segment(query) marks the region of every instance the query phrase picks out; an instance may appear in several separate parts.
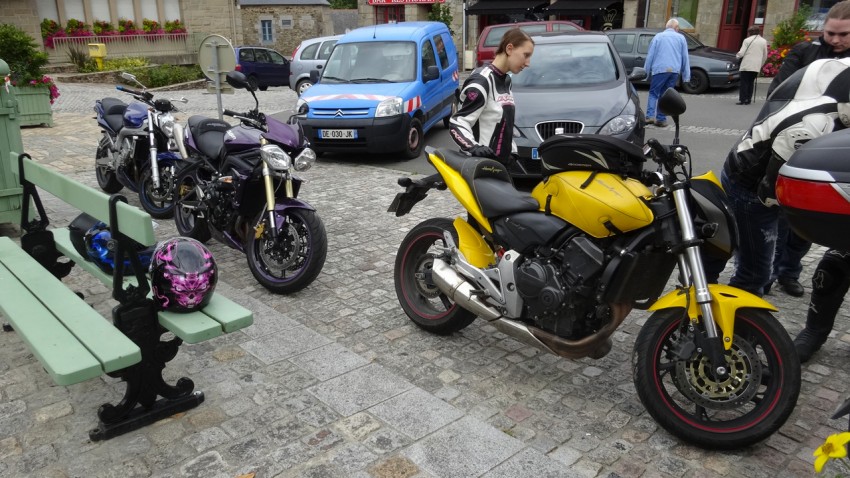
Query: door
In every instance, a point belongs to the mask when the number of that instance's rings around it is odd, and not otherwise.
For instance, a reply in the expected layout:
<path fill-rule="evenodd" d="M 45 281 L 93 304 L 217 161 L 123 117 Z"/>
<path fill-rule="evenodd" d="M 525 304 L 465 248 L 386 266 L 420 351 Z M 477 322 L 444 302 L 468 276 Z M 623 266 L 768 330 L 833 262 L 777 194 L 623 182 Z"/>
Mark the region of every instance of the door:
<path fill-rule="evenodd" d="M 424 38 L 420 48 L 421 80 L 423 81 L 421 97 L 422 109 L 425 114 L 424 129 L 426 131 L 437 118 L 435 117 L 439 111 L 441 103 L 443 86 L 441 78 L 424 83 L 424 77 L 428 67 L 433 66 L 439 67 L 435 50 L 431 38 Z"/>
<path fill-rule="evenodd" d="M 269 50 L 271 79 L 269 84 L 272 86 L 287 86 L 288 84 L 290 69 L 290 62 L 278 52 L 273 50 Z"/>
<path fill-rule="evenodd" d="M 721 12 L 721 23 L 718 35 L 718 40 L 717 47 L 721 49 L 733 51 L 738 51 L 743 40 L 750 20 L 750 13 L 752 4 L 752 0 L 724 0 L 724 6 Z"/>
<path fill-rule="evenodd" d="M 650 44 L 655 35 L 654 33 L 648 34 L 644 33 L 639 35 L 637 43 L 637 49 L 633 66 L 646 68 L 645 63 L 649 50 Z M 651 74 L 648 70 L 646 74 Z"/>

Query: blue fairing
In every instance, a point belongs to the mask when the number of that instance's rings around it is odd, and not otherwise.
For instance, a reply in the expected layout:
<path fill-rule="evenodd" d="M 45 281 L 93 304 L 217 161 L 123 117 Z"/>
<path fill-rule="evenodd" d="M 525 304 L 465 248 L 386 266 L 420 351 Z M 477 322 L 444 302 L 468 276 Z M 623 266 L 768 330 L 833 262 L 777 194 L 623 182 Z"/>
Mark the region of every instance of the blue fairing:
<path fill-rule="evenodd" d="M 139 102 L 131 102 L 128 106 L 123 116 L 124 126 L 131 128 L 140 128 L 147 119 L 148 110 L 148 106 Z"/>

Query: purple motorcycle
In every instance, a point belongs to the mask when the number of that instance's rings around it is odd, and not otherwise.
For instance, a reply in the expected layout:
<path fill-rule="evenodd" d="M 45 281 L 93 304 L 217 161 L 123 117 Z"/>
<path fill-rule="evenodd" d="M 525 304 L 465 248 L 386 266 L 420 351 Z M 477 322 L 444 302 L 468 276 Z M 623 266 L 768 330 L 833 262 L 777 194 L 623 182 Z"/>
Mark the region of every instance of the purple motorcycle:
<path fill-rule="evenodd" d="M 257 281 L 273 293 L 283 294 L 297 291 L 309 285 L 318 275 L 324 264 L 327 252 L 327 237 L 323 223 L 313 207 L 297 197 L 302 183 L 291 171 L 307 171 L 317 159 L 296 120 L 284 124 L 259 112 L 257 98 L 243 73 L 232 72 L 227 74 L 227 82 L 236 89 L 248 89 L 255 101 L 255 108 L 244 114 L 226 110 L 222 113 L 241 121 L 235 127 L 223 121 L 196 115 L 189 118 L 184 138 L 189 164 L 180 174 L 175 182 L 175 223 L 180 234 L 206 243 L 211 237 L 246 254 L 249 267 Z"/>

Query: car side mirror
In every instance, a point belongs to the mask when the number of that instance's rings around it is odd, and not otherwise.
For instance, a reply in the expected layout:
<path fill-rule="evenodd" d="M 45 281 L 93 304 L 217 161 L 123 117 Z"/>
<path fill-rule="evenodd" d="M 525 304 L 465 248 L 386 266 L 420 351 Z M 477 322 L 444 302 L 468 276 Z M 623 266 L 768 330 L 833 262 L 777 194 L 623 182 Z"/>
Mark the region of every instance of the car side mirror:
<path fill-rule="evenodd" d="M 317 69 L 315 69 L 310 71 L 310 75 L 309 75 L 311 83 L 315 84 L 319 82 L 320 78 L 320 71 Z"/>
<path fill-rule="evenodd" d="M 641 67 L 634 67 L 631 73 L 629 74 L 628 79 L 631 81 L 641 81 L 647 78 L 647 74 L 645 69 Z"/>
<path fill-rule="evenodd" d="M 440 78 L 440 71 L 438 67 L 434 65 L 427 67 L 423 75 L 423 82 L 428 82 Z"/>

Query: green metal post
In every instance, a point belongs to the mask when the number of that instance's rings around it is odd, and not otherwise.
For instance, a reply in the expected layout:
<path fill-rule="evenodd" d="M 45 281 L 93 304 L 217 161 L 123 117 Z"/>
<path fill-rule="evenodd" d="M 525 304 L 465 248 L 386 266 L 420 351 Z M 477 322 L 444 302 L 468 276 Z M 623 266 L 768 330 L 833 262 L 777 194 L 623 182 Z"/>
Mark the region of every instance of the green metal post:
<path fill-rule="evenodd" d="M 7 63 L 0 58 L 0 224 L 5 223 L 19 224 L 20 220 L 22 197 L 23 192 L 17 177 L 17 161 L 11 161 L 10 152 L 21 153 L 23 149 L 17 101 L 14 93 L 15 89 L 4 80 L 10 73 L 10 69 Z"/>

